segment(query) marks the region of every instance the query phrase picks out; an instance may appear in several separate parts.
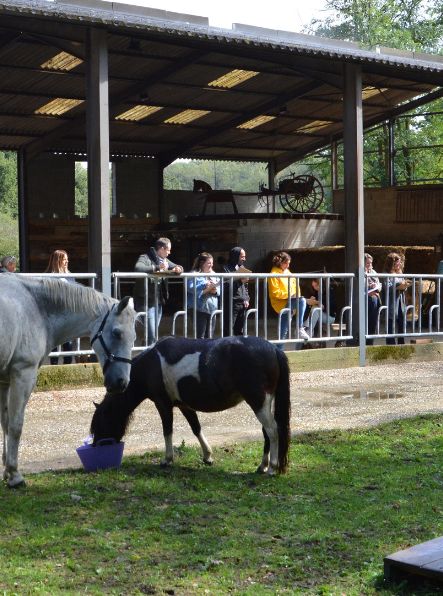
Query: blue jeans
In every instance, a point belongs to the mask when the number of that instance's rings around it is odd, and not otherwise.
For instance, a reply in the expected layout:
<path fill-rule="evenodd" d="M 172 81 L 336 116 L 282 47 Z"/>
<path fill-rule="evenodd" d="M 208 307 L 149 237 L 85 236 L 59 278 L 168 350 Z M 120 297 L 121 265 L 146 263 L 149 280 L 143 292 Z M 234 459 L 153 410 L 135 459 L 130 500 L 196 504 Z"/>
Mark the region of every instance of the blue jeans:
<path fill-rule="evenodd" d="M 148 319 L 147 323 L 148 329 L 148 338 L 147 345 L 150 345 L 156 341 L 155 314 L 155 306 L 153 306 L 148 308 Z M 162 305 L 159 304 L 157 311 L 158 315 L 157 330 L 160 323 L 162 316 Z"/>
<path fill-rule="evenodd" d="M 302 327 L 306 308 L 306 299 L 303 297 L 293 297 L 288 301 L 288 305 L 287 307 L 291 309 L 291 312 L 286 313 L 281 316 L 280 323 L 280 338 L 285 340 L 288 336 L 289 332 L 289 328 L 290 314 L 296 310 L 299 327 Z M 282 347 L 284 344 L 277 344 L 278 347 Z"/>

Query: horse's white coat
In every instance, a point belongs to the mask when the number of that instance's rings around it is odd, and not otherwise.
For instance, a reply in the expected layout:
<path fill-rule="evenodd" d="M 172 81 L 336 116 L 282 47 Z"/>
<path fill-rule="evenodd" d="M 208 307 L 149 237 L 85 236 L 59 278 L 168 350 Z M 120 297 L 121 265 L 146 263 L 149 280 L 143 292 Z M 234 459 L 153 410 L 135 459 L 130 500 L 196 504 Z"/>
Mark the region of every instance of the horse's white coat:
<path fill-rule="evenodd" d="M 110 311 L 103 333 L 108 349 L 119 356 L 130 358 L 135 335 L 134 328 L 135 312 L 131 306 L 132 300 L 122 303 L 123 313 L 109 308 L 118 302 L 84 286 L 66 283 L 58 280 L 36 279 L 26 279 L 16 274 L 2 273 L 0 277 L 0 326 L 2 337 L 0 344 L 0 417 L 3 434 L 3 450 L 2 461 L 5 467 L 4 476 L 11 488 L 22 483 L 24 479 L 18 469 L 18 452 L 26 405 L 37 378 L 38 369 L 53 347 L 75 337 L 94 336 L 106 313 Z M 129 382 L 130 363 L 112 362 L 105 374 L 105 381 L 111 386 L 121 388 L 123 382 Z M 97 340 L 93 345 L 102 367 L 106 357 L 103 348 Z M 113 325 L 118 325 L 123 333 L 119 339 L 112 334 Z"/>
<path fill-rule="evenodd" d="M 187 376 L 193 376 L 199 382 L 201 381 L 199 371 L 199 365 L 200 351 L 193 354 L 187 354 L 175 364 L 171 364 L 167 363 L 164 357 L 159 353 L 160 362 L 161 366 L 163 379 L 165 386 L 167 392 L 172 401 L 181 401 L 177 385 L 180 379 Z"/>
<path fill-rule="evenodd" d="M 172 463 L 173 461 L 173 437 L 172 433 L 164 436 L 165 444 L 165 457 L 163 461 L 162 462 L 163 465 L 168 465 Z"/>
<path fill-rule="evenodd" d="M 200 433 L 197 437 L 201 447 L 203 454 L 203 458 L 204 462 L 209 464 L 213 462 L 212 455 L 212 451 L 206 438 L 202 431 L 200 431 Z"/>
<path fill-rule="evenodd" d="M 270 451 L 268 457 L 264 456 L 259 470 L 265 472 L 267 467 L 268 474 L 274 474 L 278 467 L 278 430 L 276 421 L 272 412 L 272 407 L 274 400 L 274 395 L 266 394 L 265 401 L 261 409 L 256 414 L 257 417 L 266 431 L 270 442 Z"/>

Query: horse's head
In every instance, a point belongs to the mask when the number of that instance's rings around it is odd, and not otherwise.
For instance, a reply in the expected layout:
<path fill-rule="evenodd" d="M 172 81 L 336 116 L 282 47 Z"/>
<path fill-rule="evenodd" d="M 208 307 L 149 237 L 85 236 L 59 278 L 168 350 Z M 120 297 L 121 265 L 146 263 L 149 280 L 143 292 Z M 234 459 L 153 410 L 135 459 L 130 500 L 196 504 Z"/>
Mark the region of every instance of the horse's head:
<path fill-rule="evenodd" d="M 110 394 L 108 393 L 100 404 L 95 403 L 96 408 L 91 423 L 90 431 L 94 438 L 94 446 L 99 440 L 111 438 L 118 442 L 121 440 L 126 431 L 127 426 L 131 418 L 131 413 L 127 401 L 124 394 Z"/>
<path fill-rule="evenodd" d="M 202 180 L 193 179 L 193 192 L 200 192 L 207 193 L 211 191 L 212 191 L 212 187 L 206 182 Z"/>
<path fill-rule="evenodd" d="M 108 312 L 97 320 L 92 331 L 91 344 L 98 358 L 103 369 L 105 387 L 109 393 L 117 393 L 125 390 L 129 382 L 131 366 L 131 352 L 135 339 L 135 321 L 136 315 L 132 298 L 126 296 L 118 304 L 114 304 Z"/>

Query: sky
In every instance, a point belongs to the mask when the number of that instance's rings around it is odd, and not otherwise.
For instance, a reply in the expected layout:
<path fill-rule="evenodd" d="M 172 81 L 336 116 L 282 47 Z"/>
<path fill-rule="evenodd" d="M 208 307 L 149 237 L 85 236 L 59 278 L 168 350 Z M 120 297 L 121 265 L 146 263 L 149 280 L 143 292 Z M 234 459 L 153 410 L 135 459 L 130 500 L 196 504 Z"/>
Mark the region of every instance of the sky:
<path fill-rule="evenodd" d="M 325 0 L 276 0 L 259 2 L 248 0 L 219 0 L 215 1 L 189 0 L 185 2 L 178 0 L 119 0 L 126 3 L 200 16 L 208 17 L 210 26 L 221 27 L 230 29 L 233 22 L 275 29 L 299 32 L 309 23 L 312 18 L 322 18 L 325 14 L 324 10 Z"/>

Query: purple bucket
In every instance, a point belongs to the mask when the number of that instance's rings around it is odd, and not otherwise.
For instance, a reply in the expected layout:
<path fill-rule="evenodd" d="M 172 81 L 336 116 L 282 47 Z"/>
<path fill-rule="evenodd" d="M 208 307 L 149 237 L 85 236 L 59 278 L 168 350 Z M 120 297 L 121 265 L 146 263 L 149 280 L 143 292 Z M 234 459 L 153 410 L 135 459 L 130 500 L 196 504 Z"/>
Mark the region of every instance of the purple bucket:
<path fill-rule="evenodd" d="M 91 444 L 85 444 L 76 449 L 78 455 L 86 472 L 94 472 L 98 470 L 103 470 L 113 468 L 118 468 L 121 464 L 124 447 L 124 442 L 117 443 L 113 438 L 99 440 L 95 446 Z"/>

